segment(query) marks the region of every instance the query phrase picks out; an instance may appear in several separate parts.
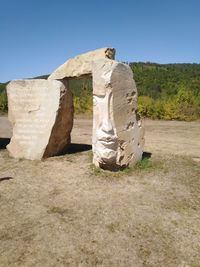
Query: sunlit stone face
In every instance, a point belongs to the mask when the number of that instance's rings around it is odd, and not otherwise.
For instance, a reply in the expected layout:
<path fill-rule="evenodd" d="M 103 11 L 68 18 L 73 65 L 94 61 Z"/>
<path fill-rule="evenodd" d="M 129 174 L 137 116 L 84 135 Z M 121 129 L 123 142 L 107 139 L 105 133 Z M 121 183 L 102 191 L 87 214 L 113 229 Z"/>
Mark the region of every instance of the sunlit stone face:
<path fill-rule="evenodd" d="M 136 85 L 133 79 L 133 74 L 131 68 L 127 65 L 113 60 L 105 59 L 104 60 L 94 61 L 92 73 L 93 81 L 93 162 L 95 165 L 105 169 L 113 170 L 126 167 L 130 165 L 134 165 L 142 157 L 143 143 L 143 129 L 137 117 L 137 90 Z"/>
<path fill-rule="evenodd" d="M 102 90 L 100 95 L 93 95 L 93 99 L 94 111 L 95 114 L 94 127 L 95 130 L 93 136 L 93 143 L 95 154 L 95 162 L 96 160 L 101 164 L 108 163 L 113 164 L 116 162 L 117 152 L 118 141 L 113 123 L 112 116 L 112 101 L 113 95 L 111 89 L 108 88 L 108 89 L 104 91 L 104 95 Z"/>

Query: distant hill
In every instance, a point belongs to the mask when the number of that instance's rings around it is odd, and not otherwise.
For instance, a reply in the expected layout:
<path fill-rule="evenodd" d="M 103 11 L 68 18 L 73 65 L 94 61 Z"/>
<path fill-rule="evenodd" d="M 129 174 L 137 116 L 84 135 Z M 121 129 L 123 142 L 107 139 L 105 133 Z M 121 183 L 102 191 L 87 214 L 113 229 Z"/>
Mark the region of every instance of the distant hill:
<path fill-rule="evenodd" d="M 7 83 L 0 83 L 0 93 L 5 92 Z"/>
<path fill-rule="evenodd" d="M 177 93 L 180 85 L 184 85 L 195 94 L 198 94 L 200 91 L 200 64 L 167 64 L 145 63 L 129 63 L 132 69 L 134 74 L 134 78 L 137 84 L 139 95 L 146 95 L 151 97 L 155 99 L 160 97 L 164 95 L 173 95 Z"/>
<path fill-rule="evenodd" d="M 200 119 L 200 64 L 160 64 L 148 62 L 131 62 L 129 65 L 133 71 L 138 90 L 139 99 L 138 100 L 138 108 L 140 113 L 143 117 L 147 117 L 155 119 L 166 119 L 187 120 Z M 77 113 L 88 112 L 92 112 L 92 80 L 88 78 L 84 78 L 79 80 L 69 80 L 69 86 L 74 95 L 74 99 L 75 109 Z M 6 85 L 8 83 L 0 83 L 0 111 L 2 108 L 1 103 L 2 95 L 5 95 Z M 33 78 L 36 79 L 47 79 L 49 75 L 44 75 Z"/>
<path fill-rule="evenodd" d="M 30 79 L 48 79 L 49 75 L 41 75 L 43 76 L 38 76 Z"/>
<path fill-rule="evenodd" d="M 139 111 L 142 116 L 157 119 L 191 120 L 198 119 L 200 118 L 200 64 L 167 64 L 145 63 L 129 63 L 133 71 L 139 94 Z"/>

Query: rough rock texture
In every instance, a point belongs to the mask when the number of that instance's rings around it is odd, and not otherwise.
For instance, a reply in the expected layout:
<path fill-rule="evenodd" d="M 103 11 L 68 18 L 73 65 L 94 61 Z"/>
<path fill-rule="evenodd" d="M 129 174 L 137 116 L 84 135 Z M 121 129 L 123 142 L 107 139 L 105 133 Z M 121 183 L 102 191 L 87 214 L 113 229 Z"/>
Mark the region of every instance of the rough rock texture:
<path fill-rule="evenodd" d="M 94 164 L 102 168 L 112 170 L 131 165 L 133 165 L 142 158 L 144 143 L 144 130 L 137 114 L 137 92 L 136 85 L 133 79 L 133 75 L 132 71 L 128 65 L 117 62 L 113 60 L 105 59 L 94 61 L 92 70 L 93 80 L 93 99 L 94 103 L 93 112 L 93 151 L 94 155 L 93 160 Z"/>
<path fill-rule="evenodd" d="M 115 49 L 111 48 L 103 48 L 92 51 L 79 55 L 74 58 L 70 59 L 58 68 L 49 76 L 49 80 L 56 79 L 58 80 L 61 79 L 73 77 L 78 77 L 86 75 L 91 74 L 92 70 L 92 62 L 96 60 L 98 60 L 104 58 L 114 59 L 115 55 Z"/>
<path fill-rule="evenodd" d="M 70 134 L 73 124 L 73 106 L 72 95 L 67 88 L 67 82 L 40 80 L 17 80 L 9 83 L 7 87 L 9 118 L 13 126 L 13 135 L 10 143 L 7 148 L 11 156 L 17 158 L 22 158 L 34 160 L 39 160 L 45 157 L 56 155 L 61 152 L 66 145 L 70 143 Z"/>

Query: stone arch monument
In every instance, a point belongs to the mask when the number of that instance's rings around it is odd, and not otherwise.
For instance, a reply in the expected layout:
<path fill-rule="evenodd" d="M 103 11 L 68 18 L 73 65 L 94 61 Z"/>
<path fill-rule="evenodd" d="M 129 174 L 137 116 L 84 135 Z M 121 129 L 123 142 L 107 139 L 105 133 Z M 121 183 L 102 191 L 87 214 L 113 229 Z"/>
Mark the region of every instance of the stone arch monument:
<path fill-rule="evenodd" d="M 13 134 L 10 144 L 6 147 L 12 157 L 39 160 L 43 158 L 58 155 L 68 143 L 70 145 L 70 135 L 73 125 L 73 102 L 72 95 L 68 86 L 68 79 L 73 78 L 79 78 L 88 75 L 92 76 L 93 84 L 93 131 L 92 135 L 93 163 L 97 166 L 106 169 L 114 170 L 128 166 L 133 165 L 142 158 L 144 142 L 144 130 L 137 114 L 137 92 L 136 85 L 133 79 L 133 73 L 129 66 L 114 60 L 115 50 L 111 48 L 103 48 L 83 54 L 69 60 L 58 68 L 49 76 L 48 80 L 18 80 L 10 82 L 7 88 L 9 114 L 9 118 L 13 125 Z"/>

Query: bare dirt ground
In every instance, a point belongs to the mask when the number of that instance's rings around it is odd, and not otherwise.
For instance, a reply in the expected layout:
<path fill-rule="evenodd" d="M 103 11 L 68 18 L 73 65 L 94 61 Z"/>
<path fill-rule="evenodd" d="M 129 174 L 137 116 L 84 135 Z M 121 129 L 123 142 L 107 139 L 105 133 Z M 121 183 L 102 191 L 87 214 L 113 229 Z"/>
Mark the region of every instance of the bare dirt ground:
<path fill-rule="evenodd" d="M 0 262 L 0 266 L 104 266 L 109 267 L 128 266 L 185 266 L 195 267 L 200 266 L 200 122 L 183 122 L 145 121 L 146 131 L 146 140 L 145 151 L 153 154 L 149 160 L 145 160 L 133 169 L 115 173 L 100 171 L 92 166 L 91 139 L 92 121 L 87 119 L 76 119 L 72 135 L 72 145 L 68 154 L 39 161 L 18 160 L 10 158 L 5 148 L 11 134 L 11 130 L 6 117 L 0 117 Z"/>

